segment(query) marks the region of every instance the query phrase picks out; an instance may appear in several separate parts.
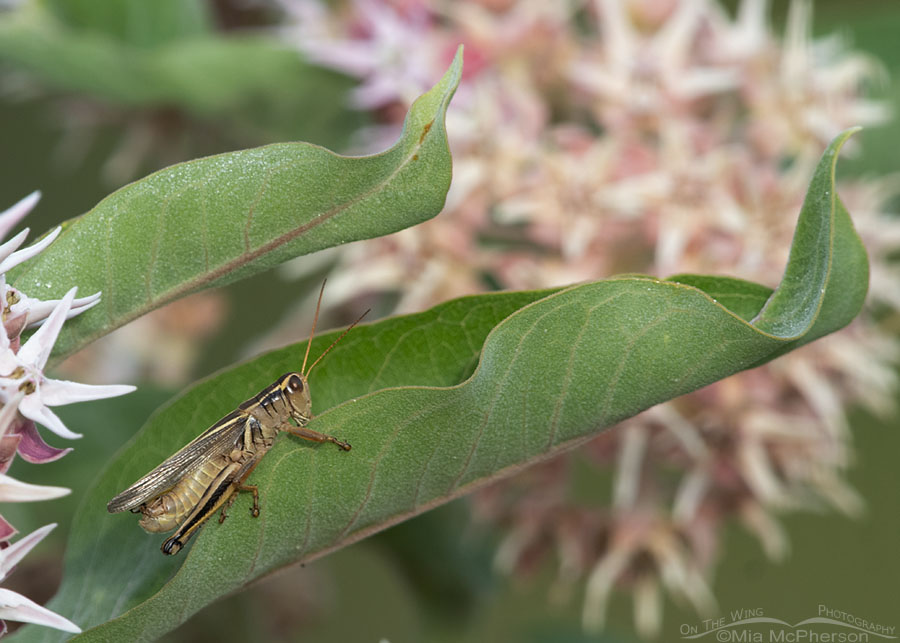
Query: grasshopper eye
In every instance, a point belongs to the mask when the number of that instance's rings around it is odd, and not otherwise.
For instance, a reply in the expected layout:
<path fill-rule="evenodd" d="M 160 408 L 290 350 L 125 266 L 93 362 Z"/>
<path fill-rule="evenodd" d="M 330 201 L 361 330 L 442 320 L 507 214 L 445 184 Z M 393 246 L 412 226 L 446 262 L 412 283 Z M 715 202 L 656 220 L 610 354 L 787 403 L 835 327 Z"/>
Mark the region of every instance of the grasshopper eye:
<path fill-rule="evenodd" d="M 288 382 L 288 386 L 291 392 L 302 392 L 303 388 L 303 381 L 298 375 L 294 374 L 290 376 Z"/>

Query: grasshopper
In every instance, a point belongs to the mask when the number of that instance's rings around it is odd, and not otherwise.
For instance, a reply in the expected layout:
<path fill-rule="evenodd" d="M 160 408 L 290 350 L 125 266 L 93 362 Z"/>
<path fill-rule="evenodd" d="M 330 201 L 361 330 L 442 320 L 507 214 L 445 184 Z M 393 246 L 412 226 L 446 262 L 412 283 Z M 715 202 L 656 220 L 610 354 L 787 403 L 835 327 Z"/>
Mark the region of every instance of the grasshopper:
<path fill-rule="evenodd" d="M 306 371 L 306 365 L 325 287 L 323 282 L 306 351 L 300 372 L 287 373 L 257 394 L 244 402 L 154 469 L 109 501 L 107 508 L 110 513 L 125 511 L 144 514 L 139 523 L 146 532 L 165 533 L 177 528 L 176 533 L 164 542 L 161 549 L 164 554 L 173 555 L 179 552 L 190 537 L 217 511 L 221 510 L 220 523 L 226 518 L 225 510 L 236 499 L 238 491 L 250 491 L 253 495 L 252 517 L 259 516 L 259 495 L 257 486 L 243 483 L 273 445 L 279 431 L 286 431 L 306 440 L 335 443 L 341 450 L 350 451 L 351 445 L 332 436 L 308 429 L 307 425 L 312 417 L 308 377 L 314 366 L 369 312 L 368 310 L 325 350 Z"/>

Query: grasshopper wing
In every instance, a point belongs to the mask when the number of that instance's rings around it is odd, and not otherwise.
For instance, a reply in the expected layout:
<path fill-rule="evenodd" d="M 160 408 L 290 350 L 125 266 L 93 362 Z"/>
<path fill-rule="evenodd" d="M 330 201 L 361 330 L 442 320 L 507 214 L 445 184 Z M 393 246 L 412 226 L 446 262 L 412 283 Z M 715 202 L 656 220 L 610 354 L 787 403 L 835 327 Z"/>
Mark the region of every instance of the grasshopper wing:
<path fill-rule="evenodd" d="M 107 508 L 110 514 L 136 508 L 145 502 L 169 490 L 180 480 L 210 458 L 230 453 L 241 441 L 246 423 L 251 416 L 242 411 L 236 410 L 220 420 L 168 459 L 109 501 Z"/>

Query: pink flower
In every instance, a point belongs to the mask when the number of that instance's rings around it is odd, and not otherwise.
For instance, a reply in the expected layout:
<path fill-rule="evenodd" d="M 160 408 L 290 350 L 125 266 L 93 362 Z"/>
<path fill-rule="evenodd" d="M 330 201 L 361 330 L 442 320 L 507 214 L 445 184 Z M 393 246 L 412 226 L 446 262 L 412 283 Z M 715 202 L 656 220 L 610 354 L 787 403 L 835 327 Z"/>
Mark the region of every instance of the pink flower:
<path fill-rule="evenodd" d="M 371 108 L 382 129 L 399 126 L 397 108 L 439 76 L 446 47 L 465 43 L 466 75 L 447 118 L 455 175 L 443 214 L 426 224 L 344 249 L 332 278 L 339 297 L 390 292 L 400 311 L 413 311 L 487 287 L 529 289 L 604 278 L 617 273 L 648 272 L 662 276 L 684 272 L 740 275 L 770 286 L 779 283 L 810 174 L 828 140 L 851 125 L 877 125 L 889 115 L 885 105 L 865 97 L 866 82 L 879 79 L 877 63 L 831 39 L 811 38 L 811 1 L 792 0 L 783 38 L 767 24 L 767 0 L 741 0 L 735 15 L 715 0 L 462 0 L 442 4 L 420 0 L 349 0 L 332 12 L 315 0 L 281 0 L 297 23 L 286 31 L 310 58 L 358 77 L 357 104 Z M 733 519 L 755 535 L 770 558 L 783 558 L 789 541 L 774 515 L 826 504 L 853 516 L 863 503 L 840 477 L 852 453 L 844 415 L 846 404 L 860 401 L 881 412 L 895 403 L 900 342 L 876 317 L 864 315 L 846 329 L 758 369 L 742 373 L 638 416 L 584 446 L 579 459 L 599 468 L 615 468 L 620 480 L 614 497 L 587 509 L 566 497 L 568 456 L 476 494 L 475 507 L 509 530 L 496 556 L 500 569 L 525 573 L 555 549 L 562 581 L 586 580 L 585 625 L 603 625 L 607 598 L 617 589 L 632 592 L 640 631 L 650 634 L 660 628 L 662 587 L 705 612 L 711 604 L 707 580 L 723 525 Z M 872 269 L 871 300 L 896 312 L 900 307 L 900 272 L 890 260 L 900 247 L 900 223 L 881 209 L 898 191 L 888 180 L 841 181 L 840 192 L 869 251 Z"/>
<path fill-rule="evenodd" d="M 0 480 L 0 502 L 26 502 L 60 497 L 71 492 L 66 488 L 26 484 L 5 475 L 16 452 L 32 463 L 48 462 L 60 458 L 71 450 L 55 448 L 45 443 L 36 430 L 36 421 L 65 439 L 82 437 L 69 430 L 49 407 L 119 395 L 133 391 L 133 386 L 93 386 L 49 378 L 43 373 L 46 363 L 65 320 L 93 306 L 99 301 L 100 293 L 76 300 L 73 286 L 61 300 L 45 301 L 31 298 L 6 283 L 5 272 L 40 253 L 55 240 L 61 229 L 57 228 L 34 245 L 20 249 L 28 234 L 28 228 L 0 246 L 0 300 L 3 324 L 0 328 Z M 76 633 L 81 630 L 68 620 L 14 592 L 0 588 L 0 618 L 40 624 Z M 49 525 L 8 546 L 8 541 L 17 531 L 0 515 L 0 579 L 5 578 L 17 562 L 56 525 Z M 39 194 L 35 192 L 0 214 L 0 238 L 9 232 L 37 202 Z M 23 345 L 21 334 L 26 327 L 38 327 Z M 0 619 L 3 634 L 6 624 Z"/>
<path fill-rule="evenodd" d="M 6 624 L 2 620 L 11 620 L 38 624 L 73 633 L 80 633 L 81 629 L 69 620 L 35 603 L 22 595 L 0 587 L 0 615 L 1 635 L 6 632 Z M 0 581 L 6 578 L 18 562 L 57 525 L 49 524 L 22 538 L 0 551 Z M 0 495 L 4 487 L 4 482 L 0 481 Z M 58 489 L 51 487 L 46 487 L 43 489 Z"/>

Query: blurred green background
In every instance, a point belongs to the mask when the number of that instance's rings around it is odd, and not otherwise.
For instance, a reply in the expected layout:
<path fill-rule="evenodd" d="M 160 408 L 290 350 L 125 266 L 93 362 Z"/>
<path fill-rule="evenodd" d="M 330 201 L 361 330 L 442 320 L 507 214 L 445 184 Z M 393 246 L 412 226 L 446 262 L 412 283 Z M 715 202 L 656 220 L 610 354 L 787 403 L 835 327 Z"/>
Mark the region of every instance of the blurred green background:
<path fill-rule="evenodd" d="M 219 25 L 263 26 L 272 17 L 263 10 L 220 1 L 213 10 L 202 3 L 165 0 L 155 22 L 121 23 L 103 13 L 101 2 L 47 2 L 45 6 L 63 19 L 120 36 L 123 50 L 106 50 L 88 37 L 75 44 L 99 61 L 120 60 L 108 68 L 83 69 L 59 58 L 63 46 L 51 34 L 0 29 L 0 138 L 4 160 L 0 181 L 0 207 L 6 207 L 36 188 L 45 195 L 26 223 L 37 233 L 89 209 L 112 189 L 108 159 L 140 122 L 172 132 L 173 146 L 145 157 L 135 177 L 177 160 L 180 152 L 196 156 L 279 140 L 305 140 L 342 150 L 366 117 L 345 107 L 350 80 L 303 64 L 293 54 L 259 34 L 227 45 L 211 37 L 213 12 Z M 580 625 L 582 595 L 558 603 L 547 599 L 554 571 L 549 565 L 527 580 L 494 575 L 490 564 L 500 535 L 473 524 L 462 499 L 304 567 L 290 568 L 201 612 L 165 639 L 169 641 L 221 640 L 320 641 L 634 641 L 631 600 L 618 595 L 611 603 L 608 629 L 602 637 L 586 635 Z M 898 416 L 883 421 L 857 411 L 851 418 L 857 458 L 847 477 L 867 503 L 866 515 L 855 521 L 834 513 L 783 516 L 793 550 L 787 562 L 770 563 L 754 538 L 733 526 L 723 540 L 713 591 L 723 612 L 761 607 L 767 615 L 793 622 L 813 616 L 819 603 L 900 628 L 900 484 Z M 50 521 L 61 524 L 4 585 L 42 603 L 56 590 L 68 523 L 93 475 L 173 392 L 143 385 L 129 397 L 59 409 L 65 423 L 85 436 L 66 459 L 39 467 L 17 460 L 10 473 L 19 480 L 72 487 L 73 495 L 56 501 L 3 508 L 3 514 L 24 533 Z M 239 358 L 243 347 L 269 330 L 302 291 L 320 281 L 314 274 L 298 285 L 275 272 L 230 286 L 227 322 L 203 347 L 194 375 L 200 377 Z M 815 3 L 815 34 L 838 32 L 885 63 L 891 81 L 873 91 L 900 110 L 900 46 L 900 6 L 891 2 L 822 0 Z M 77 163 L 60 161 L 64 111 L 80 106 L 65 79 L 80 73 L 112 109 L 90 142 L 69 138 L 67 152 Z M 840 174 L 896 172 L 900 127 L 896 118 L 887 126 L 862 132 L 859 157 L 840 162 Z M 698 624 L 695 612 L 666 598 L 662 640 L 678 640 L 680 624 Z M 26 68 L 48 80 L 55 89 L 31 93 L 16 86 Z M 606 497 L 611 480 L 577 480 L 593 496 Z M 164 49 L 172 68 L 162 69 L 140 52 Z M 249 77 L 248 86 L 217 82 L 223 75 Z M 175 69 L 183 76 L 170 84 L 153 82 Z M 118 74 L 131 79 L 128 91 L 108 80 Z M 254 67 L 279 70 L 269 75 L 251 73 Z M 784 6 L 777 2 L 775 21 L 783 20 Z M 21 51 L 41 50 L 23 63 Z"/>

